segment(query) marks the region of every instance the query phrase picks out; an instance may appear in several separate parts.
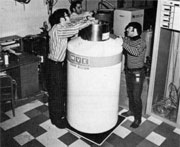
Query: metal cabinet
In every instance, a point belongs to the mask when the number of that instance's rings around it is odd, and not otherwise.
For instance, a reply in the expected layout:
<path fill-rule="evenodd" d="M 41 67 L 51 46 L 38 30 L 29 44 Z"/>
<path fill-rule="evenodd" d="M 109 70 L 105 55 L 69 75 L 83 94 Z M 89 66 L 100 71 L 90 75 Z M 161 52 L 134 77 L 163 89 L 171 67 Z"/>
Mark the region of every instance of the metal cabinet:
<path fill-rule="evenodd" d="M 155 32 L 153 49 L 152 64 L 150 78 L 150 82 L 148 95 L 147 108 L 147 113 L 173 126 L 178 127 L 180 128 L 180 67 L 180 32 L 165 28 L 161 27 L 162 7 L 163 1 L 158 1 L 158 6 L 156 20 L 156 25 Z"/>

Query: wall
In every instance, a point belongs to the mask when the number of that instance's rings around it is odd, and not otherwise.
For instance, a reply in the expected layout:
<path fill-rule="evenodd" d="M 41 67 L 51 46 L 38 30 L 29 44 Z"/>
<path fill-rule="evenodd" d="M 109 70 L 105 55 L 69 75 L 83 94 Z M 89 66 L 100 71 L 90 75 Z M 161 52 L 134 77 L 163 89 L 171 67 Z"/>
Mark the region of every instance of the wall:
<path fill-rule="evenodd" d="M 11 35 L 18 35 L 23 37 L 24 36 L 32 34 L 37 34 L 41 32 L 40 28 L 42 27 L 44 21 L 46 21 L 48 17 L 47 9 L 47 5 L 45 4 L 45 0 L 31 0 L 30 3 L 26 4 L 25 5 L 17 2 L 14 1 L 16 0 L 0 0 L 0 15 L 1 13 L 0 22 L 0 37 L 3 37 Z M 69 1 L 67 0 L 58 0 L 58 2 L 55 6 L 54 9 L 61 8 L 59 7 L 64 7 L 69 8 Z"/>
<path fill-rule="evenodd" d="M 97 10 L 98 8 L 98 3 L 102 1 L 100 0 L 83 0 L 82 5 L 83 3 L 83 8 L 87 10 L 88 11 Z M 119 0 L 106 0 L 109 2 L 116 8 L 117 8 L 118 2 L 117 1 Z M 105 2 L 106 6 L 108 6 L 110 5 L 107 5 Z"/>
<path fill-rule="evenodd" d="M 153 3 L 158 0 L 103 0 L 109 2 L 110 3 L 115 7 L 113 8 L 120 8 L 124 7 L 122 8 L 138 7 L 144 7 L 144 6 L 149 7 L 153 6 Z M 83 0 L 83 8 L 84 8 L 89 11 L 95 10 L 98 9 L 98 3 L 102 1 L 102 0 Z"/>
<path fill-rule="evenodd" d="M 29 4 L 24 5 L 14 1 L 16 0 L 0 0 L 0 15 L 1 13 L 0 22 L 0 37 L 3 37 L 11 35 L 18 35 L 23 37 L 24 36 L 32 34 L 37 34 L 41 32 L 40 28 L 42 27 L 44 21 L 47 21 L 48 17 L 47 9 L 47 5 L 45 3 L 46 0 L 31 0 Z M 100 0 L 83 0 L 83 7 L 88 10 L 94 10 L 98 8 L 98 2 L 100 2 Z M 57 9 L 58 8 L 69 8 L 70 4 L 70 0 L 58 0 L 57 4 L 54 6 L 53 10 Z M 110 2 L 116 7 L 117 7 L 119 0 L 107 0 Z M 128 3 L 132 1 L 133 0 L 125 0 L 126 4 L 128 1 Z M 150 1 L 152 0 L 148 0 L 146 1 Z"/>
<path fill-rule="evenodd" d="M 98 2 L 99 4 L 100 0 L 83 0 L 82 3 L 82 5 L 83 9 L 88 11 L 97 10 L 98 8 Z"/>

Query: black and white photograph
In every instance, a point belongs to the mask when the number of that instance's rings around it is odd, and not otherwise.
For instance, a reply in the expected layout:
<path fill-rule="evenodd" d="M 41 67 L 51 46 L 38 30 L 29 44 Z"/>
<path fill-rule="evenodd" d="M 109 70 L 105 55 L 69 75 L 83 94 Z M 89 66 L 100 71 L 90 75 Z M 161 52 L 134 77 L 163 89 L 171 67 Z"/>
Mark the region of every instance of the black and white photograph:
<path fill-rule="evenodd" d="M 180 0 L 0 0 L 0 147 L 171 147 L 180 147 L 180 20 Z"/>

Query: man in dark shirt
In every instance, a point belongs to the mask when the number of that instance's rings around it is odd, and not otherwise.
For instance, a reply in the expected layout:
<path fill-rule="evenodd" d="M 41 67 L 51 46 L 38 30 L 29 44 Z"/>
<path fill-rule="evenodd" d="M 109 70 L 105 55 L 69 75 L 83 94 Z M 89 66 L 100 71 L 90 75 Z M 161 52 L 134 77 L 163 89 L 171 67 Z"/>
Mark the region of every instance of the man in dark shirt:
<path fill-rule="evenodd" d="M 146 44 L 145 42 L 140 36 L 142 32 L 142 28 L 140 24 L 136 22 L 131 22 L 126 26 L 125 31 L 125 36 L 123 39 L 123 51 L 125 54 L 125 70 L 126 80 L 127 92 L 129 100 L 129 110 L 126 112 L 122 113 L 122 115 L 127 117 L 130 116 L 134 116 L 134 121 L 131 125 L 130 127 L 135 128 L 139 127 L 141 123 L 142 111 L 142 104 L 141 95 L 143 87 L 143 83 L 145 78 L 144 63 L 145 54 L 146 48 Z"/>

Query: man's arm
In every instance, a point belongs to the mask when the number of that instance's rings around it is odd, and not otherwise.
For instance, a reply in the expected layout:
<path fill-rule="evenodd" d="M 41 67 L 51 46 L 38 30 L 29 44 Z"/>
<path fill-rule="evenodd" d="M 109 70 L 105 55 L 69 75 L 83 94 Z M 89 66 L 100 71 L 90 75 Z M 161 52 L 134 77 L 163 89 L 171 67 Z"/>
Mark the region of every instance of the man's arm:
<path fill-rule="evenodd" d="M 89 20 L 84 21 L 82 20 L 74 24 L 72 24 L 70 23 L 63 27 L 59 25 L 57 29 L 57 35 L 61 38 L 65 38 L 70 37 L 78 33 L 79 31 L 80 30 L 92 24 L 93 22 Z"/>
<path fill-rule="evenodd" d="M 137 40 L 139 41 L 132 43 L 134 44 L 130 44 L 128 40 L 124 39 L 123 46 L 124 49 L 129 53 L 134 56 L 139 56 L 144 50 L 146 46 L 144 42 L 141 40 Z"/>

